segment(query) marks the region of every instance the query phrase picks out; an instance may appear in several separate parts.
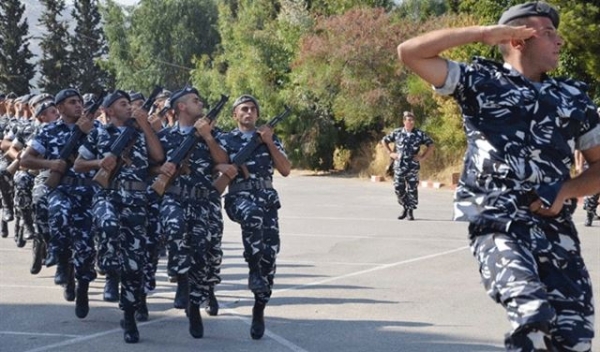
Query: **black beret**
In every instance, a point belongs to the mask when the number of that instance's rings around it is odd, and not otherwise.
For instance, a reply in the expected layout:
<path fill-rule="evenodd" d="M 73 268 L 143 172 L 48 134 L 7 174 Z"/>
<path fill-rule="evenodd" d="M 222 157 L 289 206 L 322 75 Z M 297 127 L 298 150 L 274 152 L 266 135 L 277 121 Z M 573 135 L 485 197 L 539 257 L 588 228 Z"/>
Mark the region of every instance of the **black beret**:
<path fill-rule="evenodd" d="M 125 91 L 121 90 L 115 90 L 115 91 L 107 95 L 104 99 L 102 105 L 104 108 L 108 108 L 114 103 L 118 100 L 122 98 L 126 98 L 130 103 L 131 99 L 130 96 Z"/>
<path fill-rule="evenodd" d="M 553 7 L 546 3 L 541 1 L 536 1 L 517 5 L 511 7 L 502 14 L 499 20 L 498 24 L 505 24 L 515 19 L 526 17 L 537 16 L 545 17 L 549 18 L 552 22 L 555 28 L 558 28 L 559 24 L 559 14 Z"/>
<path fill-rule="evenodd" d="M 65 100 L 71 97 L 76 96 L 80 98 L 82 101 L 82 98 L 78 90 L 77 90 L 73 88 L 68 88 L 60 91 L 58 93 L 55 97 L 54 102 L 57 106 L 58 105 Z"/>
<path fill-rule="evenodd" d="M 199 97 L 201 96 L 200 95 L 197 89 L 189 86 L 177 91 L 176 91 L 170 96 L 169 100 L 169 104 L 170 108 L 175 108 L 175 105 L 178 99 L 179 99 L 186 95 L 191 94 L 195 94 Z"/>
<path fill-rule="evenodd" d="M 131 102 L 138 100 L 145 100 L 145 98 L 143 94 L 139 92 L 131 91 L 129 93 Z"/>
<path fill-rule="evenodd" d="M 6 97 L 6 99 L 16 99 L 17 97 L 17 95 L 13 92 L 9 93 Z"/>
<path fill-rule="evenodd" d="M 55 104 L 55 103 L 51 101 L 49 102 L 45 102 L 37 106 L 34 113 L 34 117 L 36 117 L 36 118 L 46 110 L 51 107 L 56 105 Z"/>
<path fill-rule="evenodd" d="M 235 110 L 236 107 L 244 103 L 248 102 L 252 102 L 256 106 L 257 112 L 257 116 L 260 116 L 260 108 L 257 100 L 253 96 L 247 94 L 243 95 L 242 95 L 235 100 L 232 107 L 232 110 Z"/>

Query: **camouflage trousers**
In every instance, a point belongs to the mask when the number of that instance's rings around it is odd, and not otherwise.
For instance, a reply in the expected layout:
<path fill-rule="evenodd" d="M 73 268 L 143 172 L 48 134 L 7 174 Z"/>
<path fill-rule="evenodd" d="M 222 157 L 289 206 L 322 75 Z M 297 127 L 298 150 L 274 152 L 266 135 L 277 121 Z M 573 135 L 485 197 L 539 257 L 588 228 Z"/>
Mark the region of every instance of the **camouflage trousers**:
<path fill-rule="evenodd" d="M 96 255 L 93 236 L 91 231 L 92 219 L 90 207 L 92 196 L 92 187 L 73 187 L 60 185 L 48 193 L 48 223 L 50 236 L 48 244 L 48 252 L 56 254 L 61 258 L 72 258 L 75 269 L 75 277 L 79 280 L 90 282 L 96 278 L 96 273 L 94 266 Z"/>
<path fill-rule="evenodd" d="M 14 191 L 13 176 L 6 170 L 6 166 L 7 166 L 6 162 L 0 162 L 0 192 L 2 208 L 7 209 L 12 209 L 14 200 Z"/>
<path fill-rule="evenodd" d="M 418 204 L 418 198 L 419 170 L 395 170 L 393 184 L 398 203 L 402 206 L 408 209 L 416 209 Z"/>
<path fill-rule="evenodd" d="M 591 343 L 594 333 L 594 312 L 591 281 L 580 253 L 579 240 L 572 224 L 565 223 L 562 228 L 549 231 L 532 224 L 513 224 L 508 233 L 492 233 L 480 234 L 472 232 L 471 249 L 478 262 L 485 289 L 494 300 L 505 308 L 513 330 L 505 336 L 505 345 L 507 351 L 528 351 L 549 350 L 582 352 L 591 350 Z"/>
<path fill-rule="evenodd" d="M 260 192 L 239 192 L 244 194 L 243 196 L 237 195 L 227 195 L 225 202 L 225 208 L 228 215 L 231 220 L 240 224 L 242 232 L 242 240 L 244 247 L 244 257 L 248 264 L 250 272 L 257 271 L 268 282 L 269 288 L 269 292 L 265 293 L 259 292 L 255 292 L 256 299 L 266 303 L 269 301 L 276 271 L 276 258 L 280 248 L 280 242 L 278 218 L 278 214 L 279 202 L 263 197 Z"/>
<path fill-rule="evenodd" d="M 222 261 L 223 253 L 221 245 L 224 226 L 221 208 L 222 208 L 221 197 L 215 194 L 214 196 L 210 197 L 211 207 L 212 211 L 209 212 L 209 227 L 211 230 L 208 250 L 207 254 L 208 268 L 208 275 L 207 280 L 212 287 L 213 287 L 221 282 L 220 272 Z"/>
<path fill-rule="evenodd" d="M 147 197 L 148 195 L 148 223 L 146 235 L 146 262 L 143 269 L 144 277 L 144 289 L 145 293 L 149 293 L 155 289 L 156 277 L 160 252 L 165 244 L 165 240 L 160 219 L 160 205 L 161 201 L 155 192 L 148 192 Z"/>
<path fill-rule="evenodd" d="M 15 173 L 13 180 L 14 186 L 14 207 L 15 215 L 19 220 L 18 227 L 24 227 L 29 233 L 34 234 L 34 223 L 32 202 L 33 204 L 32 195 L 32 190 L 34 183 L 34 176 L 28 172 L 23 170 L 20 170 Z M 16 229 L 19 230 L 23 229 Z"/>
<path fill-rule="evenodd" d="M 584 197 L 583 208 L 585 210 L 589 212 L 595 213 L 599 205 L 600 193 L 593 195 Z"/>
<path fill-rule="evenodd" d="M 50 231 L 48 223 L 48 190 L 43 180 L 36 179 L 32 191 L 32 205 L 34 220 L 35 240 L 48 243 L 50 236 Z"/>
<path fill-rule="evenodd" d="M 121 284 L 120 301 L 119 305 L 122 310 L 134 310 L 138 308 L 141 302 L 141 296 L 144 292 L 143 286 L 144 280 L 143 270 L 146 263 L 147 200 L 145 192 L 118 190 L 102 190 L 94 195 L 93 212 L 94 223 L 99 235 L 99 246 L 104 248 L 103 252 L 98 258 L 100 268 L 108 272 L 120 272 Z"/>
<path fill-rule="evenodd" d="M 166 194 L 163 198 L 161 205 L 161 216 L 163 229 L 167 239 L 168 257 L 168 272 L 171 276 L 188 273 L 190 285 L 190 303 L 201 305 L 208 297 L 210 286 L 208 281 L 209 275 L 209 268 L 208 251 L 211 233 L 215 232 L 210 221 L 210 213 L 215 211 L 215 205 L 207 199 L 194 199 L 188 198 L 181 201 L 176 197 Z"/>

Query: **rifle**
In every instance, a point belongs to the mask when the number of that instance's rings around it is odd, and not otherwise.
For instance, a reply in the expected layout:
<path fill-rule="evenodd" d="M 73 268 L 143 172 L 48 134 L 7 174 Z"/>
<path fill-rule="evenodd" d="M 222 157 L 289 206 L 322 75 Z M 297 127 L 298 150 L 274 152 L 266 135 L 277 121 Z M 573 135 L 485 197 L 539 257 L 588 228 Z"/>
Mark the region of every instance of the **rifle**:
<path fill-rule="evenodd" d="M 81 139 L 86 135 L 76 124 L 72 133 L 67 142 L 60 151 L 58 159 L 68 162 L 76 148 L 80 145 Z M 45 185 L 51 190 L 58 186 L 66 169 L 59 171 L 51 170 L 49 176 L 45 182 Z M 84 111 L 84 116 L 93 115 L 99 108 L 107 92 L 103 90 L 97 100 Z"/>
<path fill-rule="evenodd" d="M 232 164 L 239 168 L 242 168 L 244 164 L 253 154 L 262 142 L 260 139 L 260 133 L 255 132 L 249 142 L 241 148 L 232 160 Z M 232 180 L 225 174 L 220 174 L 212 184 L 219 194 L 222 194 Z M 292 112 L 289 107 L 285 105 L 285 110 L 271 120 L 266 124 L 272 129 Z"/>
<path fill-rule="evenodd" d="M 178 166 L 178 172 L 171 177 L 161 173 L 158 176 L 151 187 L 161 196 L 165 193 L 167 187 L 182 169 L 182 165 L 189 157 L 193 148 L 199 141 L 201 138 L 196 132 L 188 135 L 167 161 L 174 163 Z M 211 122 L 215 121 L 227 101 L 228 101 L 229 97 L 222 94 L 218 103 L 210 110 L 206 116 Z"/>
<path fill-rule="evenodd" d="M 99 185 L 104 188 L 108 188 L 112 180 L 124 161 L 122 155 L 124 151 L 127 147 L 132 146 L 136 139 L 134 137 L 136 133 L 135 123 L 135 119 L 131 118 L 125 122 L 125 129 L 116 139 L 111 146 L 109 154 L 118 158 L 118 162 L 116 167 L 110 171 L 100 168 L 93 177 L 93 180 Z M 152 107 L 157 96 L 161 93 L 163 89 L 162 87 L 156 86 L 150 95 L 140 108 L 148 112 Z"/>

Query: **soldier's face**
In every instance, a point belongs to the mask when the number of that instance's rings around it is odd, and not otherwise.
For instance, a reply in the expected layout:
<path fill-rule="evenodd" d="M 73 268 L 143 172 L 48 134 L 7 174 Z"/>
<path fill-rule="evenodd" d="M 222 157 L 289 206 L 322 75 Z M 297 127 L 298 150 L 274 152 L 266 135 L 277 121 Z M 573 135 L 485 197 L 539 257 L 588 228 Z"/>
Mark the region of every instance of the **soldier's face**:
<path fill-rule="evenodd" d="M 141 108 L 143 104 L 143 100 L 139 99 L 134 101 L 130 103 L 132 104 L 131 105 L 133 110 Z"/>
<path fill-rule="evenodd" d="M 415 124 L 414 118 L 410 116 L 406 116 L 404 119 L 404 128 L 409 131 L 413 129 Z"/>
<path fill-rule="evenodd" d="M 79 118 L 82 114 L 83 110 L 83 103 L 81 99 L 77 96 L 73 96 L 64 100 L 59 106 L 59 110 L 61 114 L 69 118 L 75 119 Z"/>
<path fill-rule="evenodd" d="M 239 105 L 235 108 L 234 113 L 234 118 L 238 123 L 238 124 L 247 128 L 254 128 L 257 120 L 258 120 L 258 110 L 253 102 L 247 102 Z"/>
<path fill-rule="evenodd" d="M 48 108 L 40 115 L 40 117 L 39 118 L 41 122 L 46 123 L 52 122 L 57 120 L 60 114 L 59 113 L 56 107 L 52 106 Z"/>
<path fill-rule="evenodd" d="M 122 122 L 126 121 L 127 119 L 131 117 L 132 113 L 132 107 L 129 101 L 125 98 L 120 98 L 109 107 L 109 110 L 111 110 L 111 119 L 116 119 Z"/>

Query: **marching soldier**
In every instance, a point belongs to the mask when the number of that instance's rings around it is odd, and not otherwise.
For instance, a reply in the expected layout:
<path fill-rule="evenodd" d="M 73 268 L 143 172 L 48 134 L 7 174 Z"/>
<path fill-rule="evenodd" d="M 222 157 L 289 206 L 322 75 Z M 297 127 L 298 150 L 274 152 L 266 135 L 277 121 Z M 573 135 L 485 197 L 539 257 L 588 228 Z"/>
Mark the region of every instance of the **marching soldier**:
<path fill-rule="evenodd" d="M 247 174 L 240 173 L 233 177 L 237 172 L 236 166 L 230 164 L 218 165 L 217 170 L 232 179 L 225 200 L 225 209 L 230 219 L 241 225 L 244 250 L 244 257 L 248 264 L 249 270 L 248 287 L 254 293 L 255 301 L 252 315 L 251 336 L 254 340 L 262 338 L 265 329 L 264 310 L 271 296 L 276 267 L 276 257 L 279 251 L 280 243 L 278 217 L 278 210 L 280 206 L 279 196 L 272 184 L 274 169 L 284 176 L 290 175 L 291 166 L 280 141 L 268 126 L 255 127 L 260 114 L 260 108 L 257 100 L 249 95 L 242 95 L 233 103 L 233 117 L 237 123 L 237 128 L 223 136 L 225 150 L 232 159 L 248 142 L 254 133 L 258 133 L 262 142 L 245 164 Z"/>
<path fill-rule="evenodd" d="M 76 89 L 68 88 L 60 91 L 55 97 L 55 104 L 60 114 L 60 119 L 45 126 L 35 137 L 22 156 L 21 166 L 31 169 L 46 169 L 61 175 L 60 183 L 48 193 L 48 221 L 50 233 L 45 264 L 48 268 L 57 264 L 55 283 L 65 287 L 64 297 L 68 301 L 76 300 L 76 317 L 85 318 L 89 311 L 88 295 L 89 283 L 97 277 L 94 269 L 95 253 L 94 241 L 91 232 L 91 212 L 89 207 L 93 192 L 90 174 L 81 174 L 74 171 L 69 161 L 60 159 L 61 152 L 77 128 L 85 134 L 90 132 L 95 126 L 91 116 L 83 116 L 83 102 L 80 94 Z M 77 278 L 77 286 L 74 285 Z M 77 144 L 82 143 L 76 140 Z"/>
<path fill-rule="evenodd" d="M 124 339 L 126 343 L 137 343 L 139 339 L 139 332 L 136 325 L 135 312 L 140 306 L 143 293 L 143 268 L 145 264 L 146 250 L 145 243 L 147 224 L 147 202 L 146 193 L 149 162 L 161 162 L 164 157 L 161 145 L 147 120 L 147 114 L 140 108 L 134 112 L 137 129 L 131 122 L 132 110 L 129 96 L 125 91 L 117 90 L 104 98 L 103 105 L 109 124 L 93 131 L 79 150 L 79 156 L 75 162 L 75 169 L 80 172 L 88 172 L 94 170 L 99 170 L 112 174 L 108 189 L 97 189 L 93 201 L 93 210 L 96 227 L 101 234 L 101 241 L 105 242 L 107 252 L 99 259 L 103 268 L 107 273 L 116 270 L 120 271 L 121 289 L 119 306 L 125 314 L 120 326 L 124 329 Z M 125 141 L 123 155 L 112 155 L 111 147 L 121 134 L 126 133 L 126 129 L 134 129 L 131 138 Z"/>
<path fill-rule="evenodd" d="M 161 132 L 159 136 L 168 157 L 172 156 L 185 138 L 193 134 L 200 135 L 200 139 L 192 148 L 186 161 L 185 172 L 180 169 L 184 166 L 166 162 L 161 168 L 161 173 L 174 179 L 164 194 L 161 205 L 162 227 L 167 237 L 168 255 L 168 274 L 177 278 L 178 286 L 174 304 L 176 308 L 186 308 L 189 319 L 189 332 L 195 338 L 201 338 L 204 332 L 200 312 L 200 305 L 206 301 L 211 293 L 208 272 L 209 262 L 208 253 L 214 224 L 211 219 L 215 212 L 220 211 L 210 199 L 218 196 L 212 186 L 212 170 L 217 163 L 226 163 L 228 159 L 227 155 L 215 138 L 209 120 L 203 117 L 203 106 L 198 91 L 194 88 L 185 88 L 172 94 L 170 103 L 178 120 L 178 124 Z"/>

